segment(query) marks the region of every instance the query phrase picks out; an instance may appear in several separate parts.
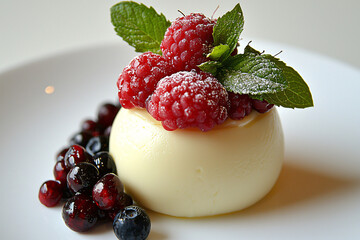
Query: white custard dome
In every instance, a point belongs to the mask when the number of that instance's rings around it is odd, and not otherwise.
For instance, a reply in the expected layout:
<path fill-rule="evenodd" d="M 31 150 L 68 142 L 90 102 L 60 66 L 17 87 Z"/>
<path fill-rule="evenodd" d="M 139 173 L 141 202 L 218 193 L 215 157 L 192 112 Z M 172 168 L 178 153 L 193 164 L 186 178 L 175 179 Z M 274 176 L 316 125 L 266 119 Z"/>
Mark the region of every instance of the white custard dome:
<path fill-rule="evenodd" d="M 160 123 L 152 118 L 146 110 L 134 109 L 121 109 L 114 121 L 110 137 L 110 151 L 116 163 L 119 177 L 125 186 L 126 192 L 130 194 L 139 205 L 157 212 L 178 217 L 197 217 L 221 214 L 237 211 L 245 208 L 255 203 L 267 194 L 275 183 L 280 173 L 284 156 L 284 143 L 282 127 L 278 113 L 275 107 L 268 112 L 261 114 L 254 111 L 242 120 L 229 120 L 207 132 L 202 132 L 197 129 L 189 129 L 170 131 L 165 130 Z"/>

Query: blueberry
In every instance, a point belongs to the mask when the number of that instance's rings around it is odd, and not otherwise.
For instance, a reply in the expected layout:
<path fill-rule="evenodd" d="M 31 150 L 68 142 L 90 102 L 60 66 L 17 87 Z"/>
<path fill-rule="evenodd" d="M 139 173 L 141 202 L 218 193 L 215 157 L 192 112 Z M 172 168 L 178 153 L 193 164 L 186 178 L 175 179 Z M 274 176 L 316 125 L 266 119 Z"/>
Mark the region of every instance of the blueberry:
<path fill-rule="evenodd" d="M 94 155 L 99 152 L 104 151 L 109 151 L 109 137 L 101 135 L 102 136 L 97 136 L 90 139 L 87 144 L 86 147 L 86 151 L 90 153 L 92 155 Z"/>
<path fill-rule="evenodd" d="M 117 174 L 117 171 L 115 163 L 111 155 L 107 152 L 99 152 L 94 155 L 94 164 L 98 169 L 101 177 L 108 173 L 112 173 Z"/>
<path fill-rule="evenodd" d="M 120 212 L 116 216 L 114 220 L 113 225 L 114 232 L 118 239 L 123 240 L 139 240 L 146 239 L 150 232 L 151 225 L 149 217 L 143 209 L 137 206 L 133 205 L 126 207 Z"/>

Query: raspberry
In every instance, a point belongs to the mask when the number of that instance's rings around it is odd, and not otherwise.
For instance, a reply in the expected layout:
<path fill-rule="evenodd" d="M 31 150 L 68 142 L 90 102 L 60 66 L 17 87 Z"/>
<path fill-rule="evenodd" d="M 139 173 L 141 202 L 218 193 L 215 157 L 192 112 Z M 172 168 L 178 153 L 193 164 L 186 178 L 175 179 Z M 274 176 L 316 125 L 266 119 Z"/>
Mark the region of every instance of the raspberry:
<path fill-rule="evenodd" d="M 161 49 L 165 58 L 171 61 L 173 66 L 175 67 L 177 71 L 197 69 L 197 65 L 207 61 L 206 54 L 209 53 L 212 46 L 213 40 L 212 34 L 214 25 L 215 25 L 216 21 L 210 19 L 199 13 L 193 13 L 183 17 L 177 18 L 167 30 L 161 45 Z"/>
<path fill-rule="evenodd" d="M 270 104 L 265 100 L 262 101 L 260 100 L 253 99 L 252 102 L 253 108 L 260 113 L 264 113 L 270 110 L 274 105 L 275 104 Z"/>
<path fill-rule="evenodd" d="M 162 78 L 166 76 L 170 75 L 174 72 L 172 68 L 168 62 L 161 56 L 150 52 L 146 52 L 137 57 L 133 59 L 127 67 L 125 67 L 117 82 L 119 100 L 121 105 L 125 108 L 130 109 L 128 108 L 138 107 L 145 108 L 145 101 L 148 97 L 155 89 L 158 81 Z"/>
<path fill-rule="evenodd" d="M 224 122 L 227 118 L 228 100 L 228 95 L 226 91 L 216 78 L 209 74 L 203 72 L 197 73 L 194 71 L 189 72 L 183 71 L 164 78 L 160 80 L 156 89 L 147 103 L 147 110 L 155 119 L 162 122 L 163 127 L 167 130 L 171 131 L 179 128 L 196 127 L 203 131 L 208 131 L 216 125 Z"/>
<path fill-rule="evenodd" d="M 251 98 L 246 94 L 241 95 L 230 92 L 228 92 L 230 104 L 230 107 L 228 113 L 229 117 L 235 120 L 240 120 L 251 113 L 252 109 L 252 107 Z"/>

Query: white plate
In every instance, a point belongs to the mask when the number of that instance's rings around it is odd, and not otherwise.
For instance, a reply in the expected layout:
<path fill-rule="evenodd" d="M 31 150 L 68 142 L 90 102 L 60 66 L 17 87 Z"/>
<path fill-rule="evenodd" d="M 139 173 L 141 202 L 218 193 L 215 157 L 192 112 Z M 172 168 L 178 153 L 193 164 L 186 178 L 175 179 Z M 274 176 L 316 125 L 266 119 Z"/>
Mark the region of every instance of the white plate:
<path fill-rule="evenodd" d="M 309 84 L 314 97 L 315 107 L 311 109 L 301 110 L 280 109 L 286 140 L 286 161 L 279 179 L 273 190 L 262 200 L 253 206 L 243 211 L 222 216 L 198 219 L 181 219 L 150 213 L 152 221 L 152 230 L 149 239 L 326 239 L 360 239 L 360 120 L 358 92 L 360 88 L 360 72 L 336 61 L 301 50 L 286 46 L 260 41 L 254 41 L 253 46 L 260 50 L 265 49 L 274 54 L 283 49 L 280 57 L 300 72 Z M 66 227 L 61 217 L 61 207 L 47 208 L 40 204 L 37 197 L 39 187 L 43 181 L 53 178 L 52 173 L 55 155 L 67 142 L 69 136 L 77 130 L 81 121 L 87 117 L 94 117 L 97 107 L 104 101 L 116 102 L 116 80 L 119 73 L 135 54 L 131 48 L 116 42 L 70 52 L 37 61 L 0 74 L 0 113 L 1 179 L 2 189 L 0 201 L 1 211 L 0 233 L 2 239 L 115 239 L 110 224 L 100 226 L 86 234 L 75 233 Z M 56 88 L 53 94 L 45 94 L 44 89 L 50 85 Z"/>

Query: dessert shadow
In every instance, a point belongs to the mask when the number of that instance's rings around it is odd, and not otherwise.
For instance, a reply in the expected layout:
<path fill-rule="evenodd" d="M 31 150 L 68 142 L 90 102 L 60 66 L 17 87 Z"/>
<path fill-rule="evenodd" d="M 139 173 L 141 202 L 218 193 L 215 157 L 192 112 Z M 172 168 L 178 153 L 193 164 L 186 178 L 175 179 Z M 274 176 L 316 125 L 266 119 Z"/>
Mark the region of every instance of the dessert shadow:
<path fill-rule="evenodd" d="M 286 159 L 278 179 L 272 190 L 261 200 L 252 206 L 234 214 L 229 214 L 228 216 L 234 215 L 235 216 L 242 215 L 242 216 L 268 213 L 274 211 L 286 208 L 290 208 L 321 197 L 337 192 L 346 191 L 360 184 L 358 180 L 354 180 L 347 178 L 343 178 L 313 169 L 292 163 L 291 159 Z"/>

